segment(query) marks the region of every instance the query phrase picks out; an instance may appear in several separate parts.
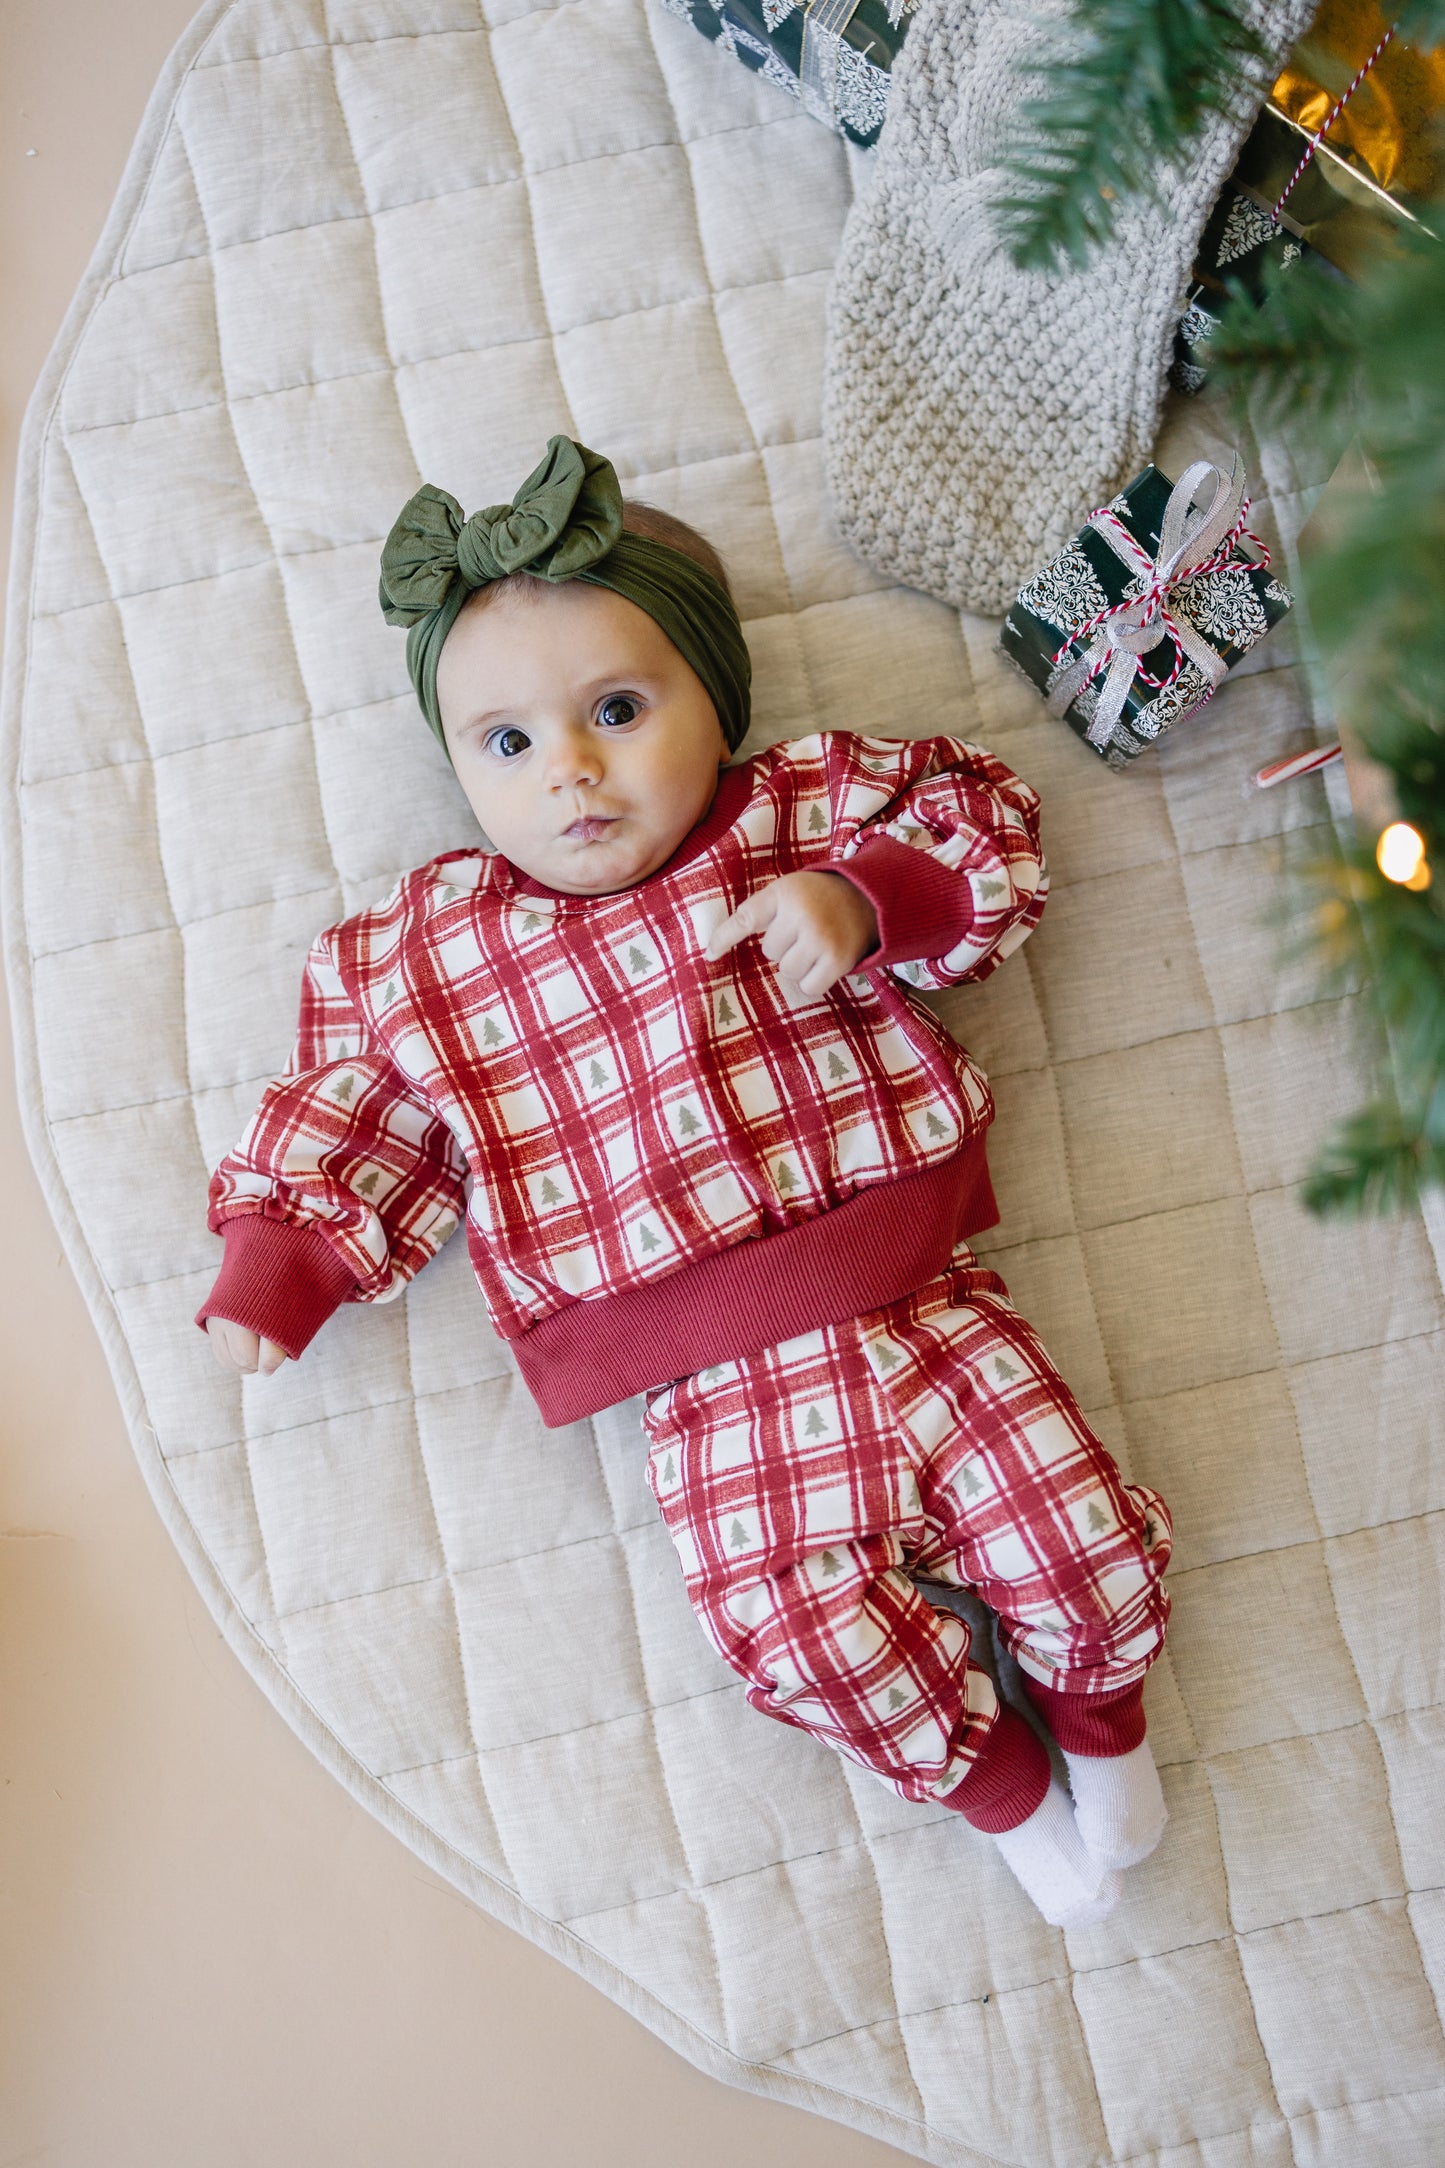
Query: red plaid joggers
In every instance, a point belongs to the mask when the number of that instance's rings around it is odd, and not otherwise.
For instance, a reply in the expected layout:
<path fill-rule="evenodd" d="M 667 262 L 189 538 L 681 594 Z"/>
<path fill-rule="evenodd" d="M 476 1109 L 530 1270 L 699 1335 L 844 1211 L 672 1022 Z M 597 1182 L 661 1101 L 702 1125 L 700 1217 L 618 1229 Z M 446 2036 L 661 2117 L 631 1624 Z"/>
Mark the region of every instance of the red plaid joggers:
<path fill-rule="evenodd" d="M 999 1617 L 1002 1637 L 1045 1715 L 1138 1705 L 1137 1685 L 1162 1648 L 1170 1603 L 1162 1582 L 1173 1536 L 1167 1508 L 1151 1489 L 1127 1485 L 999 1278 L 959 1243 L 948 1268 L 909 1297 L 660 1388 L 647 1396 L 648 1480 L 682 1562 L 688 1592 L 701 1623 L 760 1711 L 809 1731 L 913 1799 L 965 1805 L 1002 1715 L 991 1677 L 971 1659 L 967 1623 L 927 1600 L 917 1578 L 974 1590 Z M 1140 1713 L 1133 1731 L 1080 1750 L 1124 1752 L 1144 1730 Z M 1055 1719 L 1061 1744 L 1078 1744 Z"/>

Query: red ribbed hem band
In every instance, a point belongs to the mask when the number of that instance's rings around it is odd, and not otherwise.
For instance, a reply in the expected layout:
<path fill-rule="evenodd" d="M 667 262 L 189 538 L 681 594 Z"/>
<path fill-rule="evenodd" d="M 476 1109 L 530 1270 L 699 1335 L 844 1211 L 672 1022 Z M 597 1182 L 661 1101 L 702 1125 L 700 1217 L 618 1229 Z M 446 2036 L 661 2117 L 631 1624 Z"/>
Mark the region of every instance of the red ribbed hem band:
<path fill-rule="evenodd" d="M 211 1315 L 231 1321 L 278 1345 L 294 1360 L 356 1286 L 355 1278 L 326 1237 L 314 1225 L 285 1222 L 254 1212 L 228 1218 L 222 1225 L 226 1251 L 219 1275 L 194 1322 L 203 1329 Z"/>
<path fill-rule="evenodd" d="M 872 1185 L 825 1214 L 715 1252 L 643 1286 L 573 1301 L 507 1343 L 547 1427 L 561 1427 L 677 1378 L 763 1349 L 824 1325 L 843 1322 L 911 1293 L 943 1270 L 957 1242 L 998 1222 L 982 1134 L 951 1159 L 893 1182 Z M 195 1322 L 224 1316 L 297 1355 L 356 1286 L 353 1275 L 318 1228 L 245 1212 L 224 1220 L 226 1255 L 220 1274 Z"/>
<path fill-rule="evenodd" d="M 967 878 L 944 866 L 926 852 L 911 847 L 888 835 L 871 836 L 849 857 L 830 862 L 823 869 L 846 877 L 872 904 L 879 927 L 879 945 L 861 960 L 870 968 L 890 966 L 901 961 L 945 956 L 968 935 L 975 917 L 973 895 Z"/>
<path fill-rule="evenodd" d="M 678 1378 L 756 1352 L 821 1326 L 846 1321 L 911 1293 L 943 1270 L 958 1240 L 998 1223 L 983 1139 L 979 1134 L 951 1159 L 911 1175 L 865 1188 L 832 1210 L 772 1234 L 736 1243 L 644 1285 L 572 1302 L 507 1343 L 548 1428 L 562 1426 Z"/>
<path fill-rule="evenodd" d="M 1051 1772 L 1047 1750 L 1026 1721 L 1006 1704 L 1000 1703 L 998 1716 L 968 1776 L 941 1802 L 959 1813 L 972 1826 L 987 1834 L 1001 1834 L 1022 1824 L 1038 1809 L 1049 1787 Z"/>
<path fill-rule="evenodd" d="M 1131 1752 L 1146 1736 L 1142 1679 L 1126 1687 L 1102 1693 L 1068 1693 L 1045 1685 L 1024 1673 L 1023 1686 L 1031 1703 L 1043 1718 L 1060 1748 L 1067 1753 L 1094 1758 L 1112 1758 Z"/>

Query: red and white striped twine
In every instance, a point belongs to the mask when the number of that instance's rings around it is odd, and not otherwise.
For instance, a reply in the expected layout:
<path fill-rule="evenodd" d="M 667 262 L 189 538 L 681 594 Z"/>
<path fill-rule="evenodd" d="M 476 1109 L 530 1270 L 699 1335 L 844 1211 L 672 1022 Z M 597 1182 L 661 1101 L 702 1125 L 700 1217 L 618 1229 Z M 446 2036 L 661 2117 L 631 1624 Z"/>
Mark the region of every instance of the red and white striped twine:
<path fill-rule="evenodd" d="M 1351 98 L 1374 66 L 1394 36 L 1396 26 L 1392 22 L 1373 51 L 1365 61 L 1309 142 L 1302 158 L 1270 214 L 1272 224 L 1277 225 L 1285 202 L 1314 157 L 1319 145 Z"/>
<path fill-rule="evenodd" d="M 1109 620 L 1144 600 L 1159 604 L 1160 640 L 1168 639 L 1175 650 L 1174 666 L 1166 678 L 1157 678 L 1146 669 L 1141 659 L 1136 661 L 1137 676 L 1146 684 L 1160 691 L 1173 685 L 1185 661 L 1185 651 L 1165 602 L 1173 586 L 1221 569 L 1230 559 L 1239 541 L 1248 540 L 1259 554 L 1256 559 L 1246 561 L 1246 570 L 1269 570 L 1272 560 L 1267 546 L 1245 525 L 1252 501 L 1245 497 L 1234 525 L 1209 558 L 1192 567 L 1177 580 L 1166 583 L 1155 575 L 1140 595 L 1127 598 L 1096 613 L 1067 638 L 1051 660 L 1057 669 L 1071 653 L 1084 654 L 1096 632 Z M 1111 509 L 1102 508 L 1092 515 L 1088 524 L 1108 523 L 1122 538 L 1139 561 L 1141 570 L 1154 574 L 1156 568 L 1143 547 Z M 1104 668 L 1107 656 L 1098 657 L 1084 681 L 1087 685 Z"/>

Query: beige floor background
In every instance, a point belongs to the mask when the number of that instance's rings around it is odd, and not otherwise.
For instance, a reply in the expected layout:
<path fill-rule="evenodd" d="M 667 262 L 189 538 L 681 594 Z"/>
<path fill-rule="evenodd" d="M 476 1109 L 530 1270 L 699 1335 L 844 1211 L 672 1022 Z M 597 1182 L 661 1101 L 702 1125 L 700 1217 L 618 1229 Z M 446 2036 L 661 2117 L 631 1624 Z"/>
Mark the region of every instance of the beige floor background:
<path fill-rule="evenodd" d="M 689 2067 L 574 1975 L 476 1911 L 373 1822 L 307 1754 L 221 1642 L 144 1493 L 98 1344 L 32 1173 L 19 1128 L 6 1019 L 0 1019 L 0 1674 L 0 2168 L 548 2168 L 567 2161 L 594 2168 L 724 2167 L 887 2168 L 905 2156 L 838 2126 L 722 2087 Z M 22 408 L 100 229 L 151 85 L 192 8 L 174 0 L 0 0 L 0 502 L 9 512 Z"/>

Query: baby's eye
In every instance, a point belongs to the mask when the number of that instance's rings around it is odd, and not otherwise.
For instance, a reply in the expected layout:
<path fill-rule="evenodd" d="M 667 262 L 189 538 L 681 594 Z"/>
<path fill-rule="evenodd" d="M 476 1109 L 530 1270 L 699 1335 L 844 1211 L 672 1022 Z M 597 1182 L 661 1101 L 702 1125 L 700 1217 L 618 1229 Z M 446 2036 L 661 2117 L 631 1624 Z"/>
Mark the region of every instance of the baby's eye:
<path fill-rule="evenodd" d="M 504 759 L 511 759 L 527 748 L 530 742 L 525 733 L 516 727 L 508 726 L 494 733 L 488 742 L 490 749 Z"/>
<path fill-rule="evenodd" d="M 635 719 L 639 711 L 639 704 L 629 695 L 613 695 L 603 701 L 598 712 L 598 719 L 605 727 L 622 727 Z"/>

